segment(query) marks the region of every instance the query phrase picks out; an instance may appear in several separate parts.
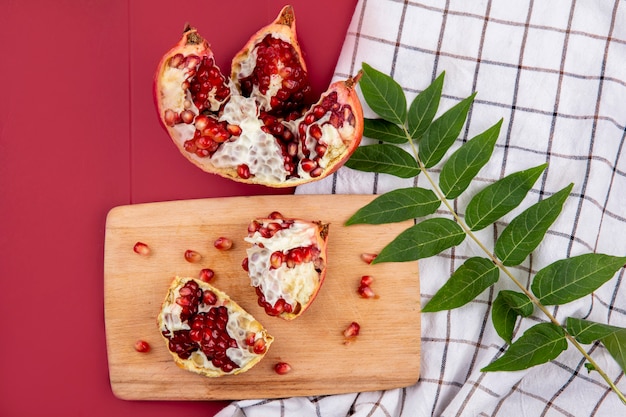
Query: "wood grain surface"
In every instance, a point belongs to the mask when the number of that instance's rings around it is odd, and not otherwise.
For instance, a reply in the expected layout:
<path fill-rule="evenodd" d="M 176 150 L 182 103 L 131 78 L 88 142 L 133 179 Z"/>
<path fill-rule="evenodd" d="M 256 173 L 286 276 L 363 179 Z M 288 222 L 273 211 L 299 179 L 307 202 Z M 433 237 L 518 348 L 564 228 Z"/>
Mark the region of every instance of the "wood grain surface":
<path fill-rule="evenodd" d="M 420 298 L 417 262 L 368 265 L 359 258 L 362 252 L 377 252 L 413 222 L 377 226 L 367 225 L 343 226 L 344 222 L 359 208 L 371 200 L 374 196 L 340 195 L 284 195 L 217 198 L 140 204 L 112 208 L 107 217 L 104 262 L 104 306 L 110 381 L 114 394 L 120 398 L 134 400 L 224 400 L 319 395 L 387 389 L 412 385 L 418 380 L 420 360 Z M 263 360 L 248 372 L 234 376 L 208 378 L 177 368 L 155 323 L 170 282 L 175 275 L 197 277 L 201 268 L 212 268 L 216 275 L 212 284 L 224 291 L 261 322 L 276 339 Z M 290 322 L 266 315 L 256 302 L 256 295 L 241 264 L 248 244 L 244 240 L 249 220 L 266 215 L 275 210 L 281 211 L 285 216 L 330 222 L 327 277 L 314 303 L 302 316 Z M 373 290 L 379 295 L 378 299 L 363 299 L 356 292 L 362 274 L 374 276 Z M 352 320 L 361 324 L 361 333 L 356 341 L 345 345 L 342 331 Z M 211 243 L 219 236 L 228 236 L 235 242 L 231 251 L 219 252 Z M 293 371 L 283 376 L 275 374 L 272 366 L 280 360 L 290 363 Z M 135 254 L 132 247 L 138 241 L 148 244 L 152 251 L 148 257 Z M 201 262 L 193 264 L 185 261 L 183 253 L 191 248 L 202 255 Z M 148 341 L 153 349 L 147 353 L 137 353 L 133 345 L 138 338 Z"/>

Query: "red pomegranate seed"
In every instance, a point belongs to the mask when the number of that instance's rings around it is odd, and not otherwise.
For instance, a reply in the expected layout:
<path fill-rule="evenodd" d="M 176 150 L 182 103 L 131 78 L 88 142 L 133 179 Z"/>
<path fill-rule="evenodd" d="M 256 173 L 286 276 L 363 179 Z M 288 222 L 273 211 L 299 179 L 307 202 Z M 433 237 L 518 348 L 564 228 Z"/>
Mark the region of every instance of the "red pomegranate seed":
<path fill-rule="evenodd" d="M 357 292 L 364 298 L 374 298 L 377 296 L 376 295 L 369 285 L 360 285 Z"/>
<path fill-rule="evenodd" d="M 291 367 L 288 363 L 284 362 L 280 362 L 276 364 L 274 368 L 276 373 L 280 375 L 284 375 L 290 372 L 292 368 Z"/>
<path fill-rule="evenodd" d="M 312 160 L 307 158 L 303 158 L 301 161 L 301 166 L 303 171 L 308 172 L 310 172 L 318 167 L 316 162 Z"/>
<path fill-rule="evenodd" d="M 278 231 L 282 229 L 282 227 L 281 223 L 275 222 L 270 222 L 272 223 L 268 223 L 267 228 L 270 232 L 272 236 Z"/>
<path fill-rule="evenodd" d="M 149 255 L 151 251 L 148 245 L 142 242 L 137 242 L 134 246 L 133 250 L 138 254 L 145 256 Z"/>
<path fill-rule="evenodd" d="M 237 167 L 237 173 L 240 178 L 245 179 L 249 179 L 251 175 L 249 167 L 245 164 L 242 164 Z"/>
<path fill-rule="evenodd" d="M 255 233 L 257 231 L 262 227 L 262 224 L 259 222 L 255 220 L 254 220 L 249 224 L 248 229 L 248 233 L 251 235 Z"/>
<path fill-rule="evenodd" d="M 323 145 L 319 144 L 315 146 L 315 151 L 318 156 L 321 157 L 326 153 L 327 149 L 327 147 Z"/>
<path fill-rule="evenodd" d="M 245 340 L 245 344 L 248 346 L 253 346 L 255 342 L 256 334 L 253 332 L 247 332 Z"/>
<path fill-rule="evenodd" d="M 322 137 L 322 131 L 319 125 L 317 124 L 312 124 L 309 129 L 309 132 L 312 137 L 318 140 Z"/>
<path fill-rule="evenodd" d="M 288 156 L 293 157 L 295 157 L 298 153 L 298 146 L 296 142 L 289 142 L 287 146 L 287 152 Z"/>
<path fill-rule="evenodd" d="M 226 237 L 220 237 L 214 241 L 214 246 L 219 250 L 228 250 L 232 248 L 233 244 L 232 240 Z"/>
<path fill-rule="evenodd" d="M 193 250 L 186 250 L 184 254 L 185 260 L 186 260 L 191 263 L 195 263 L 199 262 L 202 258 L 202 256 L 197 252 Z"/>
<path fill-rule="evenodd" d="M 178 53 L 170 58 L 169 65 L 171 67 L 177 68 L 183 61 L 184 57 L 182 54 Z"/>
<path fill-rule="evenodd" d="M 228 132 L 232 135 L 235 136 L 240 136 L 242 132 L 242 131 L 241 127 L 236 125 L 228 124 L 227 127 Z"/>
<path fill-rule="evenodd" d="M 370 286 L 373 282 L 373 277 L 369 275 L 365 275 L 363 276 L 362 276 L 360 281 L 360 285 L 365 286 Z"/>
<path fill-rule="evenodd" d="M 249 261 L 247 257 L 243 259 L 242 263 L 242 267 L 244 271 L 248 272 L 249 270 Z"/>
<path fill-rule="evenodd" d="M 203 131 L 207 127 L 209 123 L 209 118 L 204 115 L 200 115 L 196 118 L 195 122 L 195 126 L 198 131 Z"/>
<path fill-rule="evenodd" d="M 150 351 L 150 347 L 149 343 L 143 340 L 137 340 L 135 343 L 134 347 L 137 352 L 145 353 Z"/>
<path fill-rule="evenodd" d="M 280 251 L 276 251 L 271 254 L 270 259 L 270 267 L 274 269 L 278 269 L 282 264 L 284 259 L 284 254 Z"/>
<path fill-rule="evenodd" d="M 217 301 L 217 296 L 214 292 L 209 290 L 204 290 L 203 295 L 202 302 L 207 305 L 214 305 Z"/>
<path fill-rule="evenodd" d="M 371 264 L 373 260 L 377 257 L 377 254 L 371 253 L 362 253 L 361 255 L 361 259 L 368 264 Z"/>
<path fill-rule="evenodd" d="M 273 307 L 268 303 L 264 306 L 267 314 L 273 316 L 279 316 L 284 310 L 284 308 L 286 304 L 285 300 L 281 298 L 280 297 Z"/>
<path fill-rule="evenodd" d="M 360 329 L 360 325 L 356 322 L 351 322 L 349 326 L 344 330 L 343 335 L 347 338 L 353 338 L 359 335 Z"/>
<path fill-rule="evenodd" d="M 341 117 L 335 113 L 332 113 L 329 119 L 329 123 L 338 129 L 343 126 L 343 119 L 339 118 Z"/>
<path fill-rule="evenodd" d="M 318 120 L 323 117 L 326 113 L 326 110 L 320 105 L 316 105 L 313 109 L 313 113 L 316 119 Z"/>
<path fill-rule="evenodd" d="M 314 177 L 318 177 L 323 173 L 323 169 L 322 167 L 318 167 L 314 169 L 309 173 L 310 176 L 316 178 Z"/>
<path fill-rule="evenodd" d="M 178 116 L 176 112 L 170 109 L 166 109 L 164 113 L 164 119 L 165 123 L 169 126 L 173 126 L 175 125 L 178 118 Z"/>
<path fill-rule="evenodd" d="M 215 274 L 213 270 L 209 268 L 205 268 L 200 271 L 199 277 L 202 281 L 206 282 L 210 282 L 214 279 Z"/>
<path fill-rule="evenodd" d="M 266 349 L 266 344 L 264 339 L 260 338 L 254 342 L 253 349 L 254 353 L 258 354 L 262 354 L 265 353 Z"/>
<path fill-rule="evenodd" d="M 268 218 L 273 219 L 282 219 L 284 218 L 282 214 L 278 211 L 272 211 L 268 216 Z"/>
<path fill-rule="evenodd" d="M 195 117 L 195 114 L 190 110 L 185 110 L 181 112 L 180 117 L 183 122 L 187 124 L 191 124 L 193 121 Z"/>

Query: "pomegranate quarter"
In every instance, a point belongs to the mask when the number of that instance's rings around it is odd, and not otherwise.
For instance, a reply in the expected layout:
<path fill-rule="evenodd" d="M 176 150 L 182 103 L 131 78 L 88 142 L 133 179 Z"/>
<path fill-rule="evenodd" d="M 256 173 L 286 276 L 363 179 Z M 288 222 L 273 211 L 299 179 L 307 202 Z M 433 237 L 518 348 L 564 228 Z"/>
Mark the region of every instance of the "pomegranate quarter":
<path fill-rule="evenodd" d="M 329 225 L 324 223 L 272 216 L 272 218 L 255 219 L 248 226 L 248 236 L 244 239 L 253 246 L 247 248 L 247 256 L 242 264 L 248 273 L 252 286 L 256 288 L 258 303 L 268 315 L 275 316 L 288 320 L 294 319 L 302 314 L 313 302 L 324 281 L 326 273 L 326 253 Z"/>
<path fill-rule="evenodd" d="M 207 283 L 193 278 L 176 277 L 172 282 L 162 306 L 158 319 L 159 330 L 166 341 L 169 351 L 177 365 L 182 368 L 209 377 L 217 377 L 225 375 L 242 373 L 250 369 L 264 357 L 273 340 L 260 323 L 224 293 Z"/>
<path fill-rule="evenodd" d="M 306 66 L 296 36 L 295 16 L 292 6 L 285 6 L 275 21 L 255 33 L 232 61 L 230 77 L 225 76 L 215 64 L 214 56 L 206 40 L 192 27 L 185 28 L 182 39 L 164 55 L 158 66 L 155 78 L 155 101 L 160 120 L 181 153 L 202 170 L 241 182 L 260 184 L 271 187 L 289 187 L 321 179 L 336 171 L 349 157 L 359 145 L 363 132 L 363 110 L 354 87 L 361 75 L 331 84 L 318 100 L 313 99 Z"/>

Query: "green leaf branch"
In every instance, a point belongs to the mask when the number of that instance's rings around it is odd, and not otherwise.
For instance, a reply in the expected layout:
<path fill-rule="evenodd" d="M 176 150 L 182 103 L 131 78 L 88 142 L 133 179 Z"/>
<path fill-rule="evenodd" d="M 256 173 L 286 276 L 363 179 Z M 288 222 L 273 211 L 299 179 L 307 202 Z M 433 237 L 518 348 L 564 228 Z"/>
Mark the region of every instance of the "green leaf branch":
<path fill-rule="evenodd" d="M 379 118 L 365 120 L 364 135 L 379 142 L 359 147 L 345 165 L 353 169 L 408 178 L 423 175 L 431 188 L 413 187 L 394 190 L 381 195 L 353 214 L 346 224 L 383 224 L 414 219 L 415 224 L 402 232 L 381 250 L 372 263 L 413 261 L 433 256 L 460 244 L 468 237 L 485 255 L 468 258 L 453 273 L 423 308 L 422 312 L 434 312 L 462 307 L 498 281 L 501 275 L 507 276 L 520 290 L 500 290 L 491 306 L 492 323 L 497 333 L 509 346 L 500 357 L 481 369 L 485 372 L 522 370 L 554 360 L 571 344 L 585 357 L 587 369 L 597 371 L 625 405 L 626 397 L 587 352 L 583 344 L 602 343 L 622 370 L 626 371 L 626 329 L 571 317 L 561 324 L 546 306 L 565 304 L 589 295 L 611 279 L 626 263 L 626 257 L 594 253 L 579 255 L 556 261 L 535 273 L 529 289 L 519 281 L 509 268 L 521 264 L 536 249 L 560 214 L 574 184 L 569 185 L 521 211 L 499 234 L 491 250 L 474 233 L 493 224 L 519 206 L 548 165 L 544 164 L 507 175 L 471 196 L 462 217 L 454 208 L 453 201 L 465 192 L 480 170 L 489 162 L 500 132 L 502 120 L 462 144 L 446 158 L 464 126 L 475 97 L 475 92 L 435 118 L 439 108 L 445 73 L 441 74 L 409 104 L 400 85 L 389 76 L 364 63 L 360 87 L 366 103 Z M 536 307 L 548 320 L 531 326 L 514 341 L 514 331 L 517 321 L 532 315 Z M 438 182 L 430 175 L 429 169 L 441 165 Z M 452 218 L 435 216 L 442 205 Z"/>

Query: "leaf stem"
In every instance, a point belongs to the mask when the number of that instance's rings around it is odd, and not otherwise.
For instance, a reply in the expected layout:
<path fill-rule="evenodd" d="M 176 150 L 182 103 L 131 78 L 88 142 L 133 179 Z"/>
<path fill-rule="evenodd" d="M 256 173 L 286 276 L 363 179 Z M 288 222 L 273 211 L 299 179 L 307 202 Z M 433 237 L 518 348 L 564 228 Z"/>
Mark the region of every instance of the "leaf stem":
<path fill-rule="evenodd" d="M 427 169 L 419 157 L 416 144 L 406 128 L 402 127 L 404 131 L 420 169 L 422 173 L 426 178 L 435 193 L 459 225 L 464 231 L 501 271 L 505 273 L 512 281 L 551 322 L 556 325 L 563 328 L 567 340 L 576 348 L 601 376 L 622 402 L 626 405 L 626 398 L 624 395 L 609 377 L 598 365 L 594 360 L 581 345 L 561 324 L 550 312 L 533 293 L 526 288 L 494 254 L 482 243 L 452 206 L 439 187 L 430 175 Z"/>

